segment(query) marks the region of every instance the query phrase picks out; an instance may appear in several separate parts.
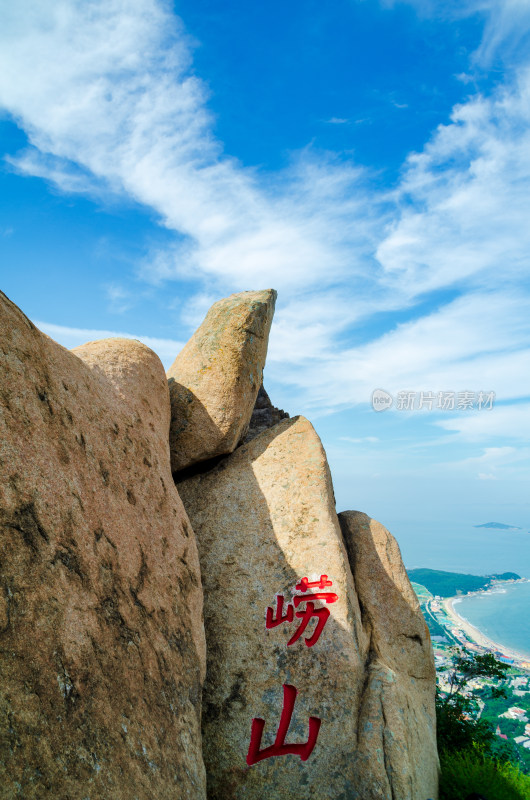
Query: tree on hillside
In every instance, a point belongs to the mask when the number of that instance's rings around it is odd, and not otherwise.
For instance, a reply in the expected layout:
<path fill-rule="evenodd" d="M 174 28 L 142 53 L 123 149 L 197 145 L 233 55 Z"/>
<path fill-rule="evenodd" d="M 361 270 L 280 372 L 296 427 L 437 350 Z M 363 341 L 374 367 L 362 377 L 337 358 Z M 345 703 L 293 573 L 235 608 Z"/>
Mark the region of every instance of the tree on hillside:
<path fill-rule="evenodd" d="M 521 770 L 515 745 L 496 736 L 493 725 L 477 717 L 478 703 L 469 690 L 469 683 L 473 678 L 482 677 L 496 682 L 484 688 L 490 698 L 509 697 L 504 683 L 509 667 L 496 659 L 492 654 L 477 655 L 456 647 L 452 650 L 451 664 L 446 668 L 447 685 L 443 692 L 437 686 L 436 705 L 441 770 L 440 787 L 440 800 L 470 800 L 474 798 L 487 798 L 491 800 L 528 800 L 530 796 L 530 777 L 524 774 Z"/>
<path fill-rule="evenodd" d="M 448 751 L 461 750 L 474 746 L 480 747 L 483 751 L 492 753 L 496 738 L 493 726 L 488 722 L 477 718 L 478 702 L 468 690 L 469 681 L 478 677 L 488 678 L 497 681 L 504 681 L 509 667 L 496 659 L 492 654 L 478 655 L 461 648 L 456 647 L 452 649 L 451 665 L 446 667 L 448 691 L 442 692 L 438 685 L 436 693 L 437 732 L 439 749 Z M 507 697 L 506 689 L 502 684 L 489 687 L 490 697 Z"/>

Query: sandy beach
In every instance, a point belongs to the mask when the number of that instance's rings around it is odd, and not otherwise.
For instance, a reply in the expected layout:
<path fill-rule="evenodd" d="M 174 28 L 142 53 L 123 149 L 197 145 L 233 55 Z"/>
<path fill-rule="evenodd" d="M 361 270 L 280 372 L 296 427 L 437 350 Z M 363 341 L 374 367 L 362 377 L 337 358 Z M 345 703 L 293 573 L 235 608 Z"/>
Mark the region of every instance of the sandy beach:
<path fill-rule="evenodd" d="M 490 652 L 499 652 L 509 659 L 514 661 L 514 665 L 530 669 L 530 663 L 525 656 L 499 643 L 493 641 L 487 637 L 479 630 L 458 614 L 454 607 L 454 602 L 462 599 L 457 596 L 456 597 L 446 598 L 442 603 L 446 613 L 456 627 L 465 633 L 466 636 L 476 645 L 485 651 Z"/>

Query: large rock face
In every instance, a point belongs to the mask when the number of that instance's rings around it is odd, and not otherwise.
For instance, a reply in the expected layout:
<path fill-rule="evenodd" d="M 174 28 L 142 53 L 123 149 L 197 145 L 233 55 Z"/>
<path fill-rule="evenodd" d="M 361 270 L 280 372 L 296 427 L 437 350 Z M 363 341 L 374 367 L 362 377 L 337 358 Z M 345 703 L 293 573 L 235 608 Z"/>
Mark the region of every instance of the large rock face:
<path fill-rule="evenodd" d="M 0 795 L 5 798 L 90 800 L 199 799 L 206 796 L 200 737 L 200 690 L 205 661 L 199 567 L 193 532 L 172 481 L 168 451 L 169 401 L 166 379 L 159 358 L 137 341 L 110 340 L 86 345 L 72 354 L 38 331 L 3 294 L 0 298 L 0 337 L 2 352 L 0 439 L 0 671 L 2 683 L 0 706 Z"/>
<path fill-rule="evenodd" d="M 377 790 L 366 798 L 430 798 L 435 796 L 438 776 L 434 695 L 436 677 L 430 635 L 405 569 L 396 540 L 382 525 L 361 512 L 349 511 L 338 514 L 361 607 L 363 627 L 370 637 L 365 688 L 359 710 L 359 727 L 363 732 L 355 755 L 359 770 L 371 772 Z"/>
<path fill-rule="evenodd" d="M 417 610 L 412 611 L 413 624 L 407 619 L 405 636 L 421 629 L 423 645 L 407 639 L 402 646 L 400 619 L 387 623 L 393 631 L 387 654 L 372 627 L 373 618 L 366 617 L 365 601 L 353 579 L 334 504 L 333 492 L 325 454 L 314 429 L 301 417 L 282 422 L 254 438 L 208 472 L 183 480 L 178 488 L 197 535 L 205 593 L 205 621 L 208 649 L 208 664 L 203 703 L 203 744 L 210 800 L 285 800 L 297 796 L 338 800 L 425 800 L 436 797 L 437 752 L 432 737 L 434 686 L 431 654 L 427 651 L 428 633 L 419 623 Z M 288 733 L 279 732 L 278 746 L 305 743 L 310 733 L 317 737 L 314 749 L 259 759 L 259 748 L 250 749 L 251 725 L 259 745 L 260 719 L 265 721 L 261 749 L 273 746 L 281 716 L 284 685 L 298 690 Z M 408 721 L 413 723 L 416 701 L 427 702 L 425 713 L 430 727 L 427 742 L 418 743 L 414 734 L 405 740 L 418 749 L 401 760 L 395 755 L 405 749 L 403 736 Z M 304 592 L 302 578 L 315 582 L 323 575 L 322 585 L 308 590 L 329 596 L 313 603 L 311 621 L 298 640 L 292 641 L 311 601 L 296 600 Z M 413 651 L 416 680 L 425 682 L 415 695 L 405 651 Z M 285 622 L 274 626 L 278 612 L 276 595 L 283 595 Z M 424 758 L 425 781 L 414 773 Z M 286 710 L 293 690 L 285 689 Z M 324 621 L 319 637 L 315 630 Z M 368 591 L 378 592 L 377 584 Z"/>
<path fill-rule="evenodd" d="M 172 470 L 177 472 L 201 461 L 232 452 L 246 433 L 261 382 L 276 297 L 275 290 L 241 292 L 219 301 L 213 305 L 202 324 L 179 354 L 168 372 L 171 403 L 170 445 Z"/>

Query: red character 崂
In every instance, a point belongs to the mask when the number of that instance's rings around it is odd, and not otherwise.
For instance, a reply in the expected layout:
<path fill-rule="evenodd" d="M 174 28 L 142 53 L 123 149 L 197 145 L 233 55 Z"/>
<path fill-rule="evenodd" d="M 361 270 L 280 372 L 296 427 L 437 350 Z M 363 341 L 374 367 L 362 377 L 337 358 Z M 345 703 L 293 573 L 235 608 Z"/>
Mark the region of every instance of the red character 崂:
<path fill-rule="evenodd" d="M 276 618 L 272 608 L 268 607 L 266 611 L 266 628 L 270 629 L 286 622 L 293 622 L 295 614 L 301 621 L 299 626 L 287 643 L 287 647 L 294 644 L 304 632 L 313 616 L 318 620 L 313 634 L 304 640 L 307 647 L 312 647 L 318 640 L 330 614 L 329 609 L 325 608 L 315 608 L 315 600 L 322 600 L 327 604 L 337 602 L 338 596 L 333 592 L 309 592 L 305 594 L 298 594 L 294 595 L 292 602 L 288 604 L 284 613 L 284 595 L 276 595 Z M 332 585 L 332 581 L 328 580 L 327 575 L 321 575 L 320 580 L 311 582 L 305 577 L 295 586 L 295 591 L 306 591 L 311 588 L 318 588 L 323 589 Z M 303 602 L 307 603 L 305 609 L 294 612 L 294 610 Z"/>

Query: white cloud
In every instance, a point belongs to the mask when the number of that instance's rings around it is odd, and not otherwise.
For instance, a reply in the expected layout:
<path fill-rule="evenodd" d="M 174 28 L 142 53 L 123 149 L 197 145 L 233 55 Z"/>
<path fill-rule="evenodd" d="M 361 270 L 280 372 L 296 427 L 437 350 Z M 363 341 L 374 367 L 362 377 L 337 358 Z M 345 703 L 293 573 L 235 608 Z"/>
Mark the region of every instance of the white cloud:
<path fill-rule="evenodd" d="M 439 127 L 422 152 L 410 157 L 395 196 L 402 209 L 376 250 L 383 271 L 375 273 L 370 302 L 354 302 L 346 290 L 333 322 L 326 326 L 337 342 L 341 333 L 340 320 L 347 319 L 349 326 L 363 318 L 363 308 L 370 314 L 395 304 L 402 307 L 411 306 L 422 294 L 451 288 L 461 296 L 410 323 L 402 324 L 376 339 L 356 347 L 336 346 L 319 336 L 312 313 L 305 319 L 316 342 L 312 349 L 317 361 L 308 358 L 288 378 L 300 386 L 309 408 L 337 406 L 366 401 L 375 387 L 382 386 L 390 392 L 401 390 L 495 391 L 499 400 L 530 396 L 529 301 L 530 229 L 530 74 L 525 68 L 513 86 L 500 88 L 491 98 L 476 97 L 455 109 L 451 123 Z M 302 341 L 297 354 L 305 353 Z"/>
<path fill-rule="evenodd" d="M 109 338 L 118 338 L 135 339 L 140 341 L 157 353 L 167 370 L 185 343 L 173 340 L 113 331 L 94 329 L 87 329 L 64 326 L 35 320 L 35 325 L 43 332 L 68 349 L 72 349 L 88 342 Z"/>
<path fill-rule="evenodd" d="M 495 391 L 498 401 L 530 396 L 530 320 L 527 296 L 510 294 L 470 293 L 417 320 L 402 325 L 375 340 L 354 348 L 341 348 L 334 352 L 332 347 L 326 346 L 325 337 L 312 346 L 317 356 L 316 360 L 307 359 L 285 379 L 295 381 L 304 391 L 298 394 L 303 398 L 307 408 L 340 407 L 369 401 L 372 391 L 379 386 L 393 394 L 399 391 Z M 302 340 L 292 356 L 295 364 L 304 348 Z M 282 368 L 273 363 L 272 375 L 280 380 Z M 288 347 L 284 350 L 283 363 L 290 360 L 291 352 Z M 319 331 L 312 329 L 316 338 Z M 281 352 L 278 348 L 278 363 Z"/>
<path fill-rule="evenodd" d="M 205 277 L 205 288 L 181 315 L 186 325 L 196 324 L 211 299 L 227 291 L 274 286 L 281 294 L 271 340 L 268 374 L 292 392 L 292 406 L 330 410 L 369 400 L 372 390 L 492 390 L 503 400 L 530 396 L 528 293 L 527 283 L 530 241 L 530 73 L 522 68 L 510 86 L 501 86 L 490 96 L 475 96 L 454 109 L 451 121 L 437 129 L 422 151 L 410 156 L 394 193 L 369 192 L 369 174 L 347 160 L 307 149 L 294 158 L 291 167 L 276 176 L 245 167 L 223 152 L 222 144 L 214 138 L 206 85 L 190 71 L 193 44 L 167 5 L 153 0 L 124 4 L 119 0 L 58 0 L 51 5 L 24 0 L 6 6 L 0 36 L 0 102 L 29 135 L 31 146 L 14 161 L 22 172 L 44 176 L 68 192 L 120 192 L 158 212 L 162 224 L 176 233 L 174 247 L 151 253 L 141 266 L 141 275 L 151 282 Z M 479 0 L 449 7 L 448 14 L 483 12 L 486 23 L 481 59 L 527 28 L 525 3 Z M 378 336 L 362 336 L 362 326 L 379 312 L 412 308 L 429 293 L 450 288 L 462 296 Z M 459 422 L 461 435 L 491 436 L 485 420 L 477 416 Z M 161 340 L 173 358 L 178 344 Z M 88 339 L 108 334 L 91 331 Z M 500 407 L 490 417 L 500 420 Z"/>
<path fill-rule="evenodd" d="M 489 63 L 502 47 L 506 48 L 510 55 L 518 45 L 523 44 L 530 29 L 530 5 L 527 0 L 471 0 L 470 8 L 487 13 L 487 19 L 484 33 L 480 47 L 476 55 L 478 62 Z"/>
<path fill-rule="evenodd" d="M 530 229 L 527 222 L 530 212 L 530 73 L 524 69 L 513 88 L 501 90 L 492 98 L 477 97 L 455 108 L 450 125 L 441 126 L 421 153 L 411 155 L 398 194 L 405 208 L 389 234 L 378 247 L 377 255 L 385 271 L 385 282 L 402 292 L 407 282 L 418 293 L 431 291 L 442 287 L 475 285 L 496 287 L 510 281 L 519 282 L 528 268 L 528 253 L 530 249 Z"/>
<path fill-rule="evenodd" d="M 89 172 L 70 162 L 66 163 L 62 160 L 47 154 L 45 158 L 44 154 L 35 149 L 27 149 L 15 157 L 7 156 L 4 160 L 22 175 L 40 177 L 60 187 L 63 192 L 71 194 L 89 194 L 99 199 L 104 199 L 108 187 L 102 184 Z"/>
<path fill-rule="evenodd" d="M 497 480 L 514 475 L 520 478 L 528 474 L 530 467 L 530 447 L 501 446 L 499 447 L 486 447 L 480 455 L 467 458 L 443 465 L 459 472 L 475 474 L 476 478 L 480 480 Z"/>
<path fill-rule="evenodd" d="M 268 180 L 223 153 L 221 144 L 213 136 L 205 85 L 190 72 L 191 44 L 178 19 L 160 1 L 144 0 L 125 5 L 119 0 L 94 1 L 58 0 L 51 7 L 29 0 L 8 6 L 0 35 L 0 101 L 27 132 L 32 146 L 12 162 L 23 172 L 48 178 L 67 191 L 77 191 L 84 181 L 88 191 L 96 191 L 98 181 L 108 189 L 125 194 L 157 211 L 163 224 L 181 234 L 173 250 L 153 255 L 142 274 L 148 279 L 206 276 L 231 289 L 258 285 L 264 272 L 278 289 L 328 284 L 354 272 L 355 259 L 372 248 L 371 204 L 362 186 L 363 171 L 333 156 L 316 158 L 308 148 L 286 172 Z"/>
<path fill-rule="evenodd" d="M 530 5 L 527 0 L 446 0 L 442 3 L 437 0 L 381 0 L 384 6 L 393 6 L 400 2 L 415 6 L 420 15 L 454 21 L 471 16 L 481 17 L 484 21 L 484 27 L 481 42 L 474 56 L 475 61 L 482 66 L 490 63 L 500 53 L 509 57 L 518 46 L 524 46 L 530 27 Z"/>
<path fill-rule="evenodd" d="M 184 303 L 178 297 L 171 305 L 171 309 L 178 309 L 181 322 L 189 329 L 190 335 L 199 327 L 211 306 L 219 299 L 220 296 L 204 291 L 195 295 Z"/>
<path fill-rule="evenodd" d="M 496 465 L 500 463 L 506 463 L 506 461 L 511 461 L 513 457 L 518 455 L 516 449 L 511 446 L 504 446 L 500 447 L 487 447 L 480 456 L 471 457 L 459 462 L 462 464 L 473 464 L 479 466 L 489 466 Z"/>
<path fill-rule="evenodd" d="M 131 308 L 134 304 L 134 300 L 129 290 L 116 283 L 105 284 L 104 289 L 105 293 L 109 302 L 110 309 L 112 312 L 122 314 Z"/>
<path fill-rule="evenodd" d="M 511 440 L 517 443 L 530 441 L 530 403 L 520 403 L 497 406 L 491 411 L 486 411 L 468 416 L 457 415 L 437 422 L 439 426 L 448 431 L 456 433 L 461 441 L 474 442 L 488 440 Z M 498 451 L 496 447 L 492 452 Z"/>

